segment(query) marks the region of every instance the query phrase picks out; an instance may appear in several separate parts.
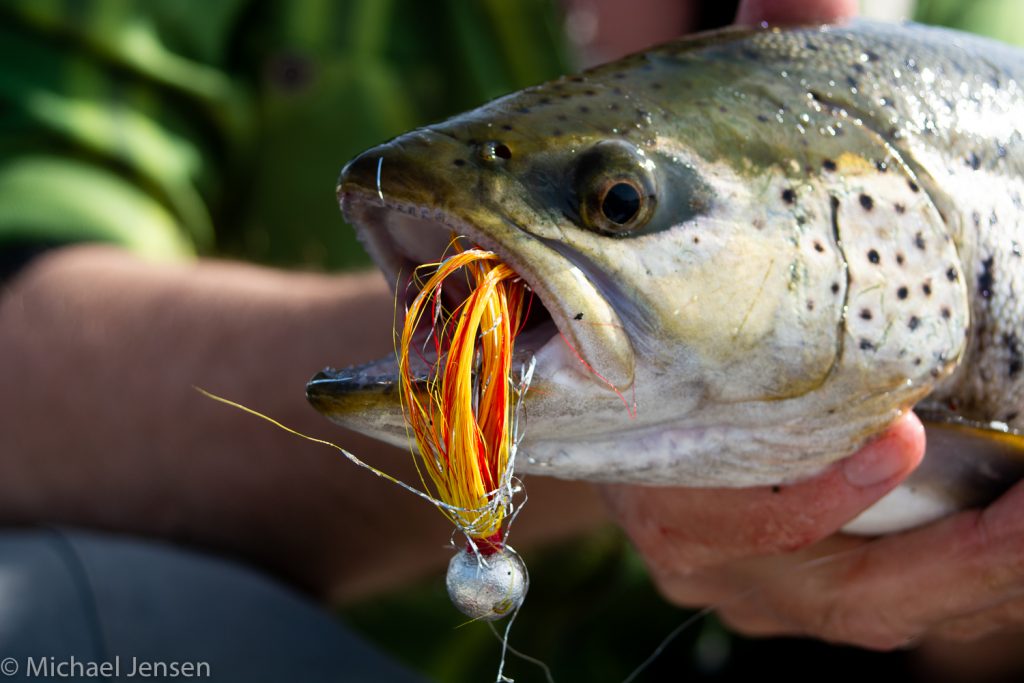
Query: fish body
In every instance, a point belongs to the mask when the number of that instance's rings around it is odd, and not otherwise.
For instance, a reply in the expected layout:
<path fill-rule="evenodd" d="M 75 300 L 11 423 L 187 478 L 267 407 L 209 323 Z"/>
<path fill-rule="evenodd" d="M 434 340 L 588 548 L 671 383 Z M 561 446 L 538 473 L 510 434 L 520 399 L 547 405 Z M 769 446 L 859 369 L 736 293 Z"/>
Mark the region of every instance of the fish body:
<path fill-rule="evenodd" d="M 808 477 L 850 453 L 914 405 L 949 437 L 945 449 L 930 449 L 922 473 L 865 521 L 861 530 L 888 530 L 916 524 L 990 495 L 1021 476 L 1017 433 L 1024 422 L 1024 268 L 1021 205 L 1024 188 L 1024 53 L 985 39 L 923 26 L 854 22 L 849 25 L 725 30 L 670 43 L 591 70 L 509 95 L 455 118 L 405 134 L 348 163 L 337 187 L 342 210 L 390 281 L 403 284 L 416 264 L 438 260 L 453 233 L 498 254 L 526 280 L 547 313 L 520 337 L 519 354 L 537 358 L 516 468 L 563 478 L 705 487 L 781 484 Z M 396 443 L 407 443 L 390 360 L 316 376 L 306 390 L 315 406 L 334 420 Z"/>

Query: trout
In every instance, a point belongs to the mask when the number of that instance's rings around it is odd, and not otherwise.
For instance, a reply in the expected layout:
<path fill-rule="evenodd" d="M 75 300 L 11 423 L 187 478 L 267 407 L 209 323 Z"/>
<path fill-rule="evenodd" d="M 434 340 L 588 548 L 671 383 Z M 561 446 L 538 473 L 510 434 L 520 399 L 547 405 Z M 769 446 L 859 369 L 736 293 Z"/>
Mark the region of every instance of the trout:
<path fill-rule="evenodd" d="M 402 285 L 417 265 L 439 259 L 453 235 L 494 252 L 523 278 L 539 301 L 516 347 L 517 359 L 536 358 L 532 387 L 523 401 L 528 422 L 519 449 L 518 471 L 572 479 L 700 487 L 779 485 L 809 477 L 851 453 L 913 406 L 927 423 L 929 446 L 924 463 L 907 482 L 857 519 L 848 529 L 872 534 L 906 528 L 993 498 L 1024 474 L 1024 299 L 1024 231 L 1020 221 L 1024 187 L 1024 53 L 992 41 L 936 28 L 857 21 L 846 25 L 722 30 L 669 43 L 591 70 L 508 95 L 460 116 L 404 134 L 357 157 L 343 169 L 337 190 L 342 211 L 390 282 Z M 307 397 L 326 417 L 394 444 L 408 444 L 392 358 L 354 368 L 322 371 L 307 384 Z"/>

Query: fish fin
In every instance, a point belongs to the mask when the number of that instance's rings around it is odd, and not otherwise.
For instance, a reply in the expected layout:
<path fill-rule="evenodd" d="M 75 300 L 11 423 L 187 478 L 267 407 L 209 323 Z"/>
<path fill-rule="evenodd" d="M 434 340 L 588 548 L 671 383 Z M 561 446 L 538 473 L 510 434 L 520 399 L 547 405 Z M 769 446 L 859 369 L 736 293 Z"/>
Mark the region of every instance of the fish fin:
<path fill-rule="evenodd" d="M 1024 477 L 1024 434 L 1013 430 L 1003 423 L 975 421 L 940 409 L 921 406 L 915 409 L 926 429 L 927 448 L 924 460 L 905 482 L 881 499 L 844 528 L 845 532 L 870 535 L 894 532 L 921 525 L 962 509 L 987 505 Z"/>

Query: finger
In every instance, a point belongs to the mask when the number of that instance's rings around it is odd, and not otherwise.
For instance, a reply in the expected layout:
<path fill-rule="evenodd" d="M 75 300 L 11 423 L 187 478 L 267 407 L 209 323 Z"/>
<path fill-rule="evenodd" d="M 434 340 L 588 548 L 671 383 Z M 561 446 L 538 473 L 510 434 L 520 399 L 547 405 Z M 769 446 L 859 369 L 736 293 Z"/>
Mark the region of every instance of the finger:
<path fill-rule="evenodd" d="M 1021 483 L 984 511 L 967 511 L 921 529 L 874 540 L 856 552 L 840 557 L 806 577 L 797 572 L 781 576 L 764 591 L 773 611 L 786 615 L 788 620 L 804 624 L 806 633 L 825 639 L 877 649 L 892 649 L 915 639 L 937 624 L 995 609 L 988 617 L 998 618 L 1001 605 L 1024 597 L 1024 487 Z M 970 620 L 960 624 L 966 638 Z"/>
<path fill-rule="evenodd" d="M 919 464 L 924 452 L 924 430 L 915 416 L 909 412 L 892 425 L 882 436 L 817 477 L 794 485 L 743 489 L 690 489 L 631 486 L 607 486 L 602 489 L 612 510 L 655 574 L 684 575 L 699 568 L 719 565 L 737 559 L 798 549 L 835 532 L 903 480 Z"/>
<path fill-rule="evenodd" d="M 802 635 L 802 629 L 798 626 L 786 621 L 765 606 L 751 599 L 748 603 L 739 603 L 720 608 L 716 612 L 719 620 L 734 632 L 747 637 L 776 637 Z"/>
<path fill-rule="evenodd" d="M 929 630 L 927 635 L 948 641 L 967 642 L 974 641 L 992 634 L 1024 630 L 1024 599 L 1018 598 L 964 617 L 948 620 Z"/>
<path fill-rule="evenodd" d="M 743 25 L 756 25 L 763 21 L 773 24 L 830 23 L 853 17 L 857 14 L 857 0 L 743 0 L 738 8 L 736 23 Z"/>

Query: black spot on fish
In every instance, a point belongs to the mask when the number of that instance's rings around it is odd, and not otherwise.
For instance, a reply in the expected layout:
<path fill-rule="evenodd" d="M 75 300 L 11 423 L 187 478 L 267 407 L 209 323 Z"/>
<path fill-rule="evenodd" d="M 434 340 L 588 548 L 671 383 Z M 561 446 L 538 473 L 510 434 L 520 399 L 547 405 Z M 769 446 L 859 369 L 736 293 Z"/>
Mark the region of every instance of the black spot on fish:
<path fill-rule="evenodd" d="M 531 113 L 531 109 L 528 107 L 520 107 L 516 109 L 516 112 L 520 114 L 527 114 Z"/>
<path fill-rule="evenodd" d="M 699 240 L 700 241 L 698 236 L 694 236 L 692 240 L 694 244 L 699 244 Z"/>
<path fill-rule="evenodd" d="M 1002 144 L 997 144 L 996 149 L 997 157 L 1001 159 L 1006 157 L 1007 153 L 1007 148 Z"/>
<path fill-rule="evenodd" d="M 847 85 L 851 88 L 858 88 L 858 83 L 852 76 L 848 76 L 847 75 L 846 80 Z"/>
<path fill-rule="evenodd" d="M 770 120 L 766 115 L 762 114 L 758 114 L 756 118 L 759 122 L 766 123 Z"/>
<path fill-rule="evenodd" d="M 840 288 L 839 284 L 837 282 L 833 282 L 831 286 L 831 290 L 833 294 L 837 294 L 839 292 Z"/>
<path fill-rule="evenodd" d="M 1010 360 L 1008 366 L 1008 373 L 1010 377 L 1016 377 L 1024 367 L 1024 349 L 1022 349 L 1020 341 L 1014 333 L 1003 334 L 1003 342 L 1010 354 Z"/>
<path fill-rule="evenodd" d="M 726 107 L 722 105 L 719 105 L 718 110 L 721 113 L 727 113 L 727 111 L 728 111 Z"/>
<path fill-rule="evenodd" d="M 878 171 L 884 173 L 888 171 L 888 166 L 885 161 L 876 161 L 875 166 Z"/>
<path fill-rule="evenodd" d="M 869 195 L 861 193 L 859 197 L 859 201 L 864 210 L 869 211 L 873 209 L 874 201 Z"/>
<path fill-rule="evenodd" d="M 578 111 L 585 114 L 590 112 L 590 108 L 588 106 L 582 105 L 578 107 Z"/>
<path fill-rule="evenodd" d="M 943 318 L 947 320 L 951 318 L 951 312 L 949 308 L 944 306 L 941 310 L 941 314 Z"/>
<path fill-rule="evenodd" d="M 987 299 L 991 298 L 994 281 L 993 267 L 994 265 L 994 256 L 990 257 L 982 261 L 982 272 L 978 278 L 978 286 L 980 294 L 983 298 Z"/>
<path fill-rule="evenodd" d="M 582 320 L 584 316 L 584 312 L 579 312 L 574 316 L 574 320 L 578 321 Z"/>
<path fill-rule="evenodd" d="M 919 186 L 912 180 L 908 180 L 908 186 L 911 191 L 915 193 L 919 192 Z"/>
<path fill-rule="evenodd" d="M 660 90 L 664 87 L 663 86 L 660 82 L 653 82 L 655 83 L 651 83 L 651 89 L 656 90 Z"/>
<path fill-rule="evenodd" d="M 552 135 L 555 137 L 559 137 L 563 135 L 564 131 L 562 131 L 562 130 L 557 128 L 552 130 Z"/>
<path fill-rule="evenodd" d="M 914 363 L 915 366 L 920 366 L 922 362 L 921 358 L 915 358 Z"/>
<path fill-rule="evenodd" d="M 908 325 L 909 329 L 913 331 L 917 329 L 920 323 L 920 319 L 916 316 L 912 316 L 908 321 Z"/>
<path fill-rule="evenodd" d="M 905 256 L 901 253 L 897 253 L 896 256 L 896 260 L 898 265 L 903 265 L 905 261 Z"/>
<path fill-rule="evenodd" d="M 620 108 L 618 104 L 613 102 L 608 105 L 608 109 L 611 111 L 618 111 Z"/>
<path fill-rule="evenodd" d="M 898 298 L 902 300 L 907 298 L 909 294 L 909 290 L 906 286 L 902 286 L 898 288 L 897 293 Z"/>
<path fill-rule="evenodd" d="M 921 250 L 925 250 L 925 241 L 923 235 L 920 231 L 915 234 L 914 243 L 917 248 Z"/>
<path fill-rule="evenodd" d="M 569 81 L 575 83 L 582 83 L 585 79 L 581 76 L 575 75 L 577 76 L 572 76 L 567 79 Z"/>
<path fill-rule="evenodd" d="M 896 213 L 901 215 L 905 213 L 906 209 L 905 205 L 900 203 L 896 203 L 894 206 Z"/>
<path fill-rule="evenodd" d="M 806 305 L 808 311 L 813 311 L 815 307 L 815 304 L 813 300 L 808 300 Z"/>
<path fill-rule="evenodd" d="M 831 172 L 837 170 L 837 165 L 833 160 L 829 159 L 825 159 L 822 163 L 822 167 L 827 171 Z"/>
<path fill-rule="evenodd" d="M 551 99 L 550 97 L 543 97 L 538 100 L 538 104 L 542 105 L 546 105 L 550 104 L 552 100 Z"/>
<path fill-rule="evenodd" d="M 860 63 L 856 63 L 851 66 L 855 72 L 859 74 L 864 74 L 866 71 L 865 67 Z"/>
<path fill-rule="evenodd" d="M 954 267 L 950 267 L 946 272 L 946 276 L 948 281 L 953 282 L 957 281 L 958 277 L 958 273 Z"/>
<path fill-rule="evenodd" d="M 613 74 L 613 78 L 617 80 L 622 80 L 626 78 L 627 76 L 625 73 L 621 72 L 617 72 Z"/>
<path fill-rule="evenodd" d="M 795 202 L 796 196 L 795 192 L 791 188 L 783 189 L 781 196 L 784 202 L 788 204 L 792 204 Z"/>
<path fill-rule="evenodd" d="M 462 167 L 466 164 L 466 160 L 464 159 L 458 158 L 453 160 L 453 164 L 458 167 Z"/>
<path fill-rule="evenodd" d="M 771 485 L 771 491 L 773 494 L 777 494 L 781 492 L 781 486 L 777 485 L 773 485 L 772 487 Z"/>
<path fill-rule="evenodd" d="M 820 242 L 816 241 L 814 243 L 814 250 L 820 253 L 823 253 L 825 250 L 823 246 Z"/>
<path fill-rule="evenodd" d="M 869 261 L 873 264 L 880 264 L 880 256 L 877 250 L 872 249 L 867 252 L 867 257 Z"/>
<path fill-rule="evenodd" d="M 505 131 L 512 131 L 514 127 L 509 124 L 502 124 L 501 128 Z"/>
<path fill-rule="evenodd" d="M 873 350 L 876 348 L 874 344 L 868 340 L 862 338 L 859 342 L 859 348 L 864 351 Z"/>
<path fill-rule="evenodd" d="M 870 310 L 865 308 L 861 310 L 859 315 L 861 319 L 866 320 L 871 320 L 873 316 Z"/>
<path fill-rule="evenodd" d="M 989 218 L 989 224 L 991 225 L 995 225 L 998 223 L 998 219 L 997 215 L 995 211 L 992 211 Z"/>
<path fill-rule="evenodd" d="M 930 282 L 925 282 L 922 286 L 922 290 L 926 297 L 930 297 L 932 292 L 932 288 Z"/>
<path fill-rule="evenodd" d="M 971 152 L 966 158 L 965 161 L 966 165 L 967 165 L 974 170 L 978 170 L 981 164 L 981 160 L 975 152 Z"/>
<path fill-rule="evenodd" d="M 589 89 L 583 92 L 587 96 L 596 96 L 597 94 L 596 90 Z"/>

